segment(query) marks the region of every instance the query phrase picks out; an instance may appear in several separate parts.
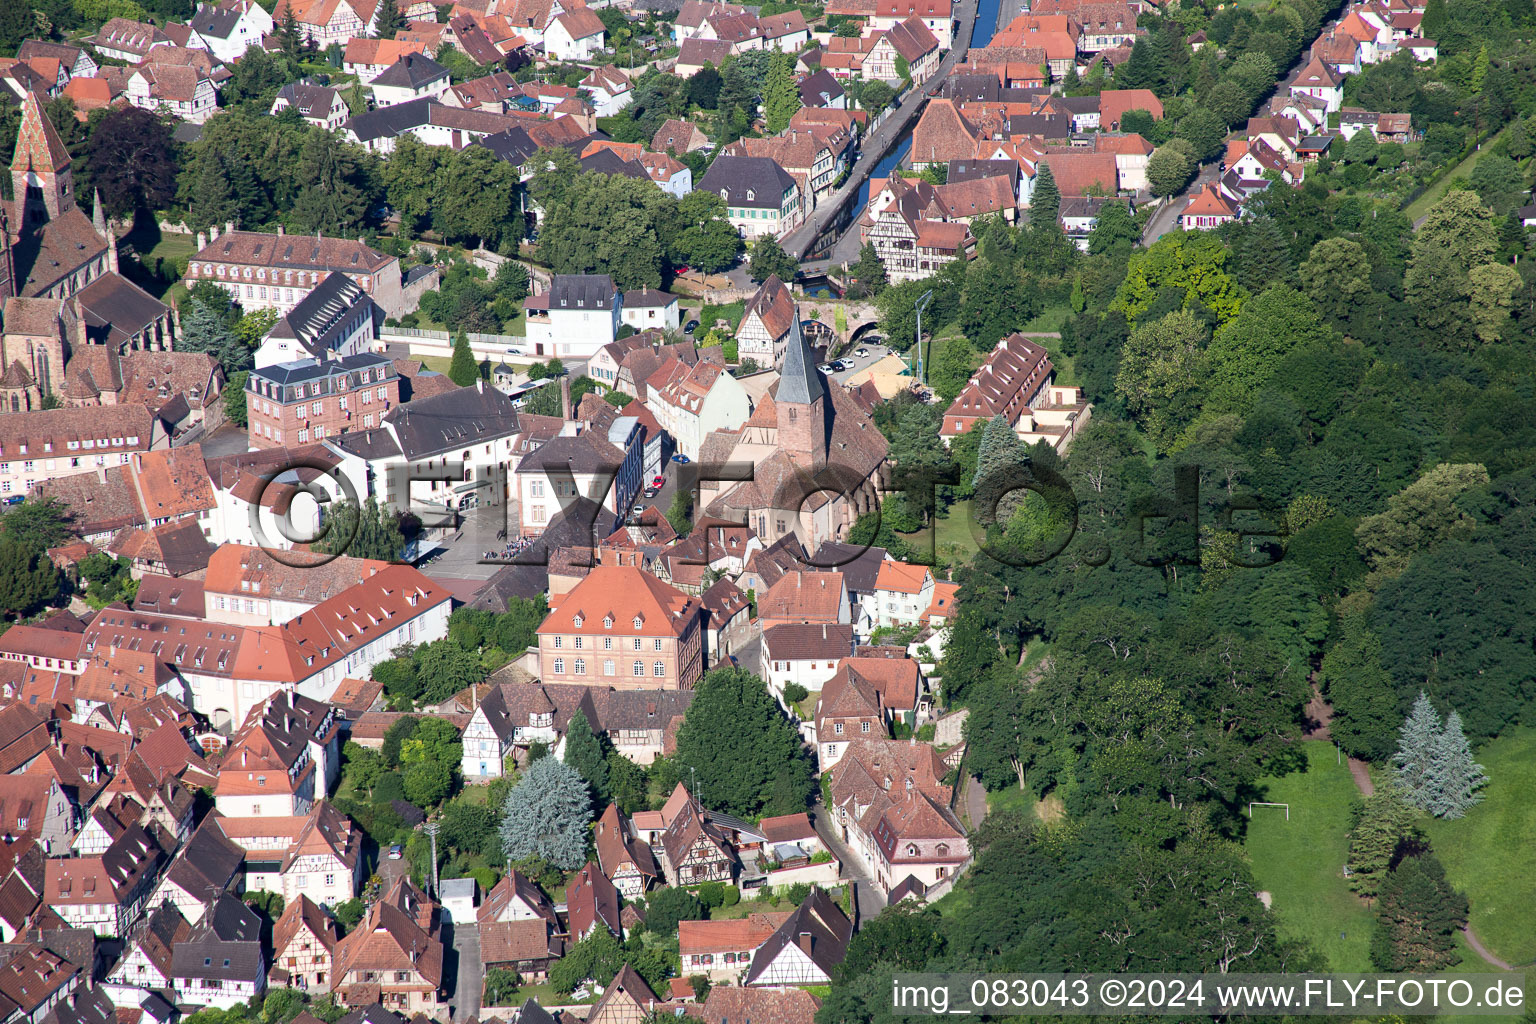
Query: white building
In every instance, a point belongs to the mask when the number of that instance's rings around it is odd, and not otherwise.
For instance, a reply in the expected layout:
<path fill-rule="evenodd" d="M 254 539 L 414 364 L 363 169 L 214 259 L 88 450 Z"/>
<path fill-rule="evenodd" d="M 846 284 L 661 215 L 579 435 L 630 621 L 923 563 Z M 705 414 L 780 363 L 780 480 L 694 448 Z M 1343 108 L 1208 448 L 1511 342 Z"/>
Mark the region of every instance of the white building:
<path fill-rule="evenodd" d="M 565 433 L 551 439 L 521 459 L 516 472 L 520 507 L 519 534 L 526 537 L 538 536 L 561 512 L 582 499 L 593 502 L 620 519 L 627 515 L 630 503 L 642 483 L 640 476 L 644 457 L 642 432 L 636 417 L 621 417 L 614 422 L 610 436 L 618 436 L 625 448 L 594 431 L 577 431 L 577 423 L 569 422 Z"/>
<path fill-rule="evenodd" d="M 719 364 L 700 361 L 691 366 L 672 358 L 647 379 L 647 405 L 662 429 L 674 439 L 676 449 L 691 459 L 698 459 L 703 439 L 713 431 L 738 429 L 752 415 L 752 402 L 744 387 Z"/>
<path fill-rule="evenodd" d="M 377 304 L 346 274 L 332 274 L 312 290 L 270 329 L 259 345 L 254 357 L 254 366 L 258 369 L 307 358 L 336 360 L 372 351 L 378 338 L 377 326 L 384 318 Z"/>
<path fill-rule="evenodd" d="M 255 0 L 228 0 L 228 2 L 200 3 L 188 24 L 201 38 L 214 57 L 221 63 L 228 63 L 242 57 L 248 47 L 261 44 L 265 36 L 273 32 L 276 26 L 270 13 Z"/>
<path fill-rule="evenodd" d="M 211 901 L 201 919 L 183 940 L 175 945 L 172 955 L 172 981 L 178 1003 L 229 1009 L 265 991 L 267 966 L 261 943 L 261 917 L 230 893 L 221 893 Z"/>
<path fill-rule="evenodd" d="M 502 506 L 511 496 L 509 472 L 518 465 L 521 429 L 513 400 L 479 380 L 474 386 L 417 399 L 389 410 L 377 429 L 350 432 L 325 441 L 326 447 L 342 459 L 340 469 L 349 479 L 365 481 L 357 492 L 360 499 L 372 496 L 396 510 L 441 517 L 446 509 L 488 505 Z"/>
<path fill-rule="evenodd" d="M 533 346 L 535 353 L 544 356 L 587 358 L 614 341 L 621 321 L 623 294 L 617 290 L 610 275 L 555 275 L 548 292 L 529 297 L 525 302 L 527 342 Z"/>
<path fill-rule="evenodd" d="M 669 293 L 647 288 L 623 292 L 621 315 L 623 323 L 632 327 L 637 331 L 656 329 L 667 330 L 677 330 L 681 323 L 679 296 Z M 609 379 L 610 384 L 616 377 L 616 366 L 615 377 Z"/>
<path fill-rule="evenodd" d="M 785 687 L 789 682 L 797 683 L 812 692 L 820 691 L 825 682 L 835 674 L 839 661 L 854 654 L 854 631 L 851 625 L 819 623 L 778 625 L 764 631 L 762 638 L 763 675 L 772 693 L 782 701 Z"/>
<path fill-rule="evenodd" d="M 544 34 L 543 45 L 548 58 L 561 61 L 587 61 L 604 45 L 604 27 L 602 21 L 594 11 L 583 7 L 556 16 Z"/>
<path fill-rule="evenodd" d="M 615 67 L 607 65 L 598 65 L 580 84 L 580 88 L 590 92 L 597 117 L 612 116 L 628 105 L 633 98 L 633 90 L 629 79 Z"/>
<path fill-rule="evenodd" d="M 388 107 L 420 99 L 440 99 L 451 85 L 449 71 L 422 53 L 409 53 L 404 55 L 372 81 L 369 86 L 376 107 Z"/>

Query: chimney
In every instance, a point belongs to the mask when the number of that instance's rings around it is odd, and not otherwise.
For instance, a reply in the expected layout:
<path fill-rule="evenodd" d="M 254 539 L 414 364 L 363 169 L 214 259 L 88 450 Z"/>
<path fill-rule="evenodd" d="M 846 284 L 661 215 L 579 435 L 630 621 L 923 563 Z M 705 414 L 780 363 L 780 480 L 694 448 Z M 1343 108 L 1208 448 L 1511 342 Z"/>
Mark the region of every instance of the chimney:
<path fill-rule="evenodd" d="M 208 242 L 208 237 L 206 232 L 199 231 L 196 236 L 197 245 L 199 251 L 207 246 Z"/>
<path fill-rule="evenodd" d="M 801 931 L 798 936 L 797 943 L 802 950 L 809 956 L 812 951 L 812 934 L 808 931 Z"/>
<path fill-rule="evenodd" d="M 217 225 L 210 225 L 208 232 L 208 238 L 210 243 L 217 240 L 220 234 L 220 230 Z"/>
<path fill-rule="evenodd" d="M 569 374 L 561 376 L 561 400 L 562 418 L 569 421 L 572 417 L 570 383 Z"/>
<path fill-rule="evenodd" d="M 234 231 L 234 225 L 232 220 L 226 220 L 224 229 L 226 233 Z"/>
<path fill-rule="evenodd" d="M 278 224 L 276 230 L 276 234 L 281 237 L 285 234 L 285 229 L 282 224 Z"/>

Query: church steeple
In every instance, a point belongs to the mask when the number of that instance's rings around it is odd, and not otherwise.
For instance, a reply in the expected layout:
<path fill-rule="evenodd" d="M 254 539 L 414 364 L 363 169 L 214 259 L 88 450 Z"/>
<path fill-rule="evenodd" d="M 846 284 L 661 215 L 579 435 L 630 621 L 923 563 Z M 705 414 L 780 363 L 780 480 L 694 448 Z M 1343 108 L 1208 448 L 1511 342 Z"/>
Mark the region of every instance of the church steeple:
<path fill-rule="evenodd" d="M 93 206 L 92 225 L 98 235 L 105 237 L 107 233 L 107 226 L 101 199 L 98 188 L 93 190 Z"/>
<path fill-rule="evenodd" d="M 44 111 L 42 99 L 34 92 L 28 92 L 22 99 L 22 118 L 12 165 L 13 191 L 17 212 L 14 218 L 14 230 L 19 235 L 35 225 L 55 219 L 75 206 L 70 153 Z"/>
<path fill-rule="evenodd" d="M 796 306 L 779 381 L 773 399 L 777 422 L 777 446 L 799 465 L 815 472 L 825 466 L 828 431 L 826 421 L 827 392 L 825 382 L 816 367 L 814 357 L 800 327 L 799 312 Z"/>

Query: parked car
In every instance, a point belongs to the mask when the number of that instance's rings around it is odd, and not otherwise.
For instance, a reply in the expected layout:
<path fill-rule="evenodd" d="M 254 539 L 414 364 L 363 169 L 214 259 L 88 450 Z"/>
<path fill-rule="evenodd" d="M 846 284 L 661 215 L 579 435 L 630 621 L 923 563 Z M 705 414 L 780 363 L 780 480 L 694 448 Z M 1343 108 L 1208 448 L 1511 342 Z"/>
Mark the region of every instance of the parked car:
<path fill-rule="evenodd" d="M 403 854 L 403 846 L 399 844 L 395 844 L 390 847 L 388 855 L 389 859 L 393 859 L 397 860 L 402 858 Z"/>
<path fill-rule="evenodd" d="M 818 369 L 824 374 L 829 374 L 835 371 L 832 364 L 828 363 L 823 363 L 818 366 Z"/>
<path fill-rule="evenodd" d="M 646 510 L 646 506 L 641 504 L 637 504 L 633 506 L 631 511 L 633 516 L 637 518 L 642 517 Z"/>
<path fill-rule="evenodd" d="M 689 457 L 681 453 L 676 453 L 671 458 L 672 462 L 680 464 L 686 464 L 691 461 Z"/>
<path fill-rule="evenodd" d="M 853 365 L 846 360 L 840 359 L 833 363 L 834 369 L 839 372 L 848 370 Z"/>
<path fill-rule="evenodd" d="M 700 324 L 698 320 L 689 320 L 684 327 L 684 333 L 691 336 L 699 326 Z"/>
<path fill-rule="evenodd" d="M 654 498 L 659 493 L 657 488 L 653 487 L 648 487 L 643 491 L 645 498 Z"/>
<path fill-rule="evenodd" d="M 658 475 L 653 478 L 650 486 L 655 489 L 660 489 L 664 484 L 664 476 Z"/>
<path fill-rule="evenodd" d="M 864 357 L 869 354 L 868 349 L 864 347 L 860 347 L 855 351 L 855 355 L 859 357 Z"/>

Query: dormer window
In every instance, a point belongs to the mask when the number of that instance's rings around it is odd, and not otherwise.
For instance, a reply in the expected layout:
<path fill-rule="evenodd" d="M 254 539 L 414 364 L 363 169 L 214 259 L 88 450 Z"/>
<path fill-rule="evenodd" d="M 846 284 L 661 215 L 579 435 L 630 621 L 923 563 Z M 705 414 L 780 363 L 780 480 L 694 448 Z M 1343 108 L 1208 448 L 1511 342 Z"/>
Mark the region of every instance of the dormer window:
<path fill-rule="evenodd" d="M 614 622 L 612 615 L 607 615 L 602 622 L 605 629 L 611 629 Z"/>
<path fill-rule="evenodd" d="M 755 190 L 749 189 L 747 192 L 747 200 L 750 202 L 755 200 Z"/>
<path fill-rule="evenodd" d="M 577 628 L 582 628 L 584 621 L 582 614 L 577 614 L 573 619 L 573 625 Z"/>
<path fill-rule="evenodd" d="M 632 621 L 634 629 L 640 629 L 643 623 L 643 619 L 640 615 L 636 615 Z"/>

